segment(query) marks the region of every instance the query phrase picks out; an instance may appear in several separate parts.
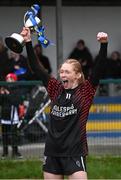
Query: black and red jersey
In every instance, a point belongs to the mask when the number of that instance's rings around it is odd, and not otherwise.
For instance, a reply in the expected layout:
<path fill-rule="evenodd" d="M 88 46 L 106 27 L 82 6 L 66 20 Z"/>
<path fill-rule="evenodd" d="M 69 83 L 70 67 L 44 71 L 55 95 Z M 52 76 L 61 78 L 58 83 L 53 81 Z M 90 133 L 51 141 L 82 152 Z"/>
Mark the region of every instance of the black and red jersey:
<path fill-rule="evenodd" d="M 36 76 L 40 78 L 43 82 L 46 88 L 47 88 L 48 94 L 51 100 L 50 120 L 49 121 L 48 133 L 45 148 L 45 156 L 58 156 L 65 157 L 70 156 L 87 155 L 88 151 L 87 144 L 86 125 L 91 104 L 96 91 L 96 89 L 102 74 L 103 63 L 107 54 L 107 43 L 102 43 L 100 49 L 97 62 L 89 79 L 84 82 L 74 89 L 65 89 L 60 81 L 48 75 L 36 58 L 33 51 L 31 42 L 26 44 L 26 45 L 29 62 L 32 69 L 36 74 Z"/>
<path fill-rule="evenodd" d="M 96 89 L 90 82 L 91 81 L 86 80 L 85 83 L 80 85 L 74 89 L 70 89 L 66 90 L 62 87 L 64 86 L 52 77 L 49 81 L 47 90 L 52 103 L 51 104 L 50 118 L 49 125 L 47 140 L 45 148 L 45 155 L 50 156 L 60 156 L 62 157 L 67 156 L 71 156 L 86 155 L 87 153 L 86 123 L 88 118 L 89 109 L 92 103 L 92 102 Z"/>

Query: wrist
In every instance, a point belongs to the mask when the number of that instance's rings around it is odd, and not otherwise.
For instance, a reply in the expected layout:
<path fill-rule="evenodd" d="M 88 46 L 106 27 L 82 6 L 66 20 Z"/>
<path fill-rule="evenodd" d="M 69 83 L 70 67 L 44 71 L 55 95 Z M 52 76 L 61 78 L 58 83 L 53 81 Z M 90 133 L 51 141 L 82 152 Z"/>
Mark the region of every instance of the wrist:
<path fill-rule="evenodd" d="M 108 41 L 106 40 L 101 40 L 100 43 L 108 43 Z"/>
<path fill-rule="evenodd" d="M 29 39 L 28 39 L 24 42 L 31 42 L 32 41 L 31 38 Z"/>

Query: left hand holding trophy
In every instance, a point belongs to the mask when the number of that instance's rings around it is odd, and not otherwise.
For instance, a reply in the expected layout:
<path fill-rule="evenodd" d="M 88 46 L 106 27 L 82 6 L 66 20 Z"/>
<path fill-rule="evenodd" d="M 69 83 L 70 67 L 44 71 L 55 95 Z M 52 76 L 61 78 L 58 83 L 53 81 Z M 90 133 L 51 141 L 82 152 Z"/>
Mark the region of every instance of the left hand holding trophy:
<path fill-rule="evenodd" d="M 32 6 L 31 6 L 30 10 L 25 13 L 24 18 L 24 25 L 25 27 L 30 29 L 31 33 L 36 33 L 38 36 L 38 41 L 41 43 L 43 47 L 47 47 L 49 44 L 53 45 L 44 35 L 44 28 L 41 24 L 41 20 L 37 17 L 38 12 L 40 9 L 39 5 L 35 4 Z M 21 53 L 23 50 L 23 48 L 25 44 L 24 39 L 21 33 L 19 34 L 17 33 L 13 33 L 10 37 L 6 37 L 5 40 L 5 42 L 8 48 L 16 53 Z"/>

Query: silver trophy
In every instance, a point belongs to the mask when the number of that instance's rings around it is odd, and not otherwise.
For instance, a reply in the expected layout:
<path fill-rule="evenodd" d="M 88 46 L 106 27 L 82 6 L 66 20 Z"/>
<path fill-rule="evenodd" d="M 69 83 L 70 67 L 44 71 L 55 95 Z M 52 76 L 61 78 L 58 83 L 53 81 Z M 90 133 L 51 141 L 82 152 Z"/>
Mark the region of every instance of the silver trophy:
<path fill-rule="evenodd" d="M 40 9 L 39 5 L 35 4 L 32 6 L 31 6 L 30 10 L 27 11 L 24 16 L 24 26 L 30 28 L 31 32 L 32 33 L 36 33 L 38 37 L 38 41 L 42 44 L 43 47 L 47 47 L 50 43 L 50 42 L 46 37 L 45 39 L 44 32 L 44 28 L 41 24 L 41 20 L 37 17 L 38 12 Z M 24 39 L 21 34 L 15 33 L 14 33 L 10 36 L 5 38 L 5 42 L 8 48 L 14 52 L 17 53 L 21 53 L 23 50 L 24 44 L 25 46 Z"/>

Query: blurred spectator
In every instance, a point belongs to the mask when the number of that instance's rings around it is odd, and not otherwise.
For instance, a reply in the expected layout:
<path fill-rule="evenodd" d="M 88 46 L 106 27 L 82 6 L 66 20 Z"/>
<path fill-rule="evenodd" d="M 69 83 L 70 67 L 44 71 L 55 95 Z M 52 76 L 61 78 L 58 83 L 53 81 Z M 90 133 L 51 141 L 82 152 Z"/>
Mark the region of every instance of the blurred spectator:
<path fill-rule="evenodd" d="M 8 61 L 9 63 L 8 50 L 4 45 L 2 37 L 0 37 L 0 80 L 4 80 L 6 75 L 8 74 L 9 70 Z"/>
<path fill-rule="evenodd" d="M 105 78 L 121 78 L 121 56 L 119 52 L 118 51 L 114 51 L 110 54 L 112 55 L 107 59 L 106 69 L 105 74 Z"/>
<path fill-rule="evenodd" d="M 12 157 L 15 158 L 22 158 L 22 155 L 19 153 L 18 148 L 18 134 L 17 125 L 19 122 L 19 105 L 21 102 L 21 98 L 19 93 L 20 89 L 16 86 L 13 85 L 9 86 L 9 85 L 6 87 L 1 87 L 0 90 L 0 97 L 1 111 L 1 115 L 2 133 L 2 138 L 3 150 L 2 159 L 6 159 L 4 158 L 8 157 L 8 145 L 11 144 L 12 146 Z M 17 81 L 17 77 L 16 74 L 10 73 L 6 76 L 6 81 L 11 83 Z"/>
<path fill-rule="evenodd" d="M 89 74 L 90 75 L 92 68 L 93 63 L 93 59 L 91 54 L 89 50 L 86 46 L 84 40 L 80 39 L 77 43 L 76 46 L 72 51 L 69 56 L 69 58 L 77 59 L 80 63 L 81 63 L 83 72 L 85 76 L 85 78 L 88 78 Z"/>
<path fill-rule="evenodd" d="M 121 78 L 121 55 L 118 51 L 114 51 L 112 52 L 110 57 L 105 59 L 105 62 L 103 67 L 103 71 L 102 75 L 103 73 L 102 79 L 109 79 L 113 78 L 111 79 L 115 78 L 113 79 L 117 78 Z M 96 57 L 94 62 L 96 63 L 98 56 Z"/>
<path fill-rule="evenodd" d="M 11 51 L 10 53 L 9 62 L 9 72 L 15 73 L 17 76 L 18 80 L 31 80 L 31 76 L 32 76 L 29 66 L 27 62 L 27 59 L 24 55 L 16 53 Z"/>
<path fill-rule="evenodd" d="M 37 44 L 34 46 L 34 50 L 36 55 L 38 59 L 42 64 L 49 74 L 53 73 L 52 72 L 52 70 L 50 62 L 48 57 L 44 55 L 43 56 L 42 48 L 41 44 Z"/>
<path fill-rule="evenodd" d="M 103 64 L 102 75 L 102 79 L 116 79 L 121 78 L 121 55 L 118 51 L 114 51 L 110 54 L 112 55 L 108 58 L 106 58 Z M 110 84 L 100 84 L 99 89 L 99 95 L 101 96 L 105 96 L 109 95 Z M 120 88 L 121 90 L 120 85 L 119 83 L 118 85 L 114 83 L 113 86 L 114 90 L 115 88 L 117 93 Z M 98 57 L 97 55 L 94 62 L 96 63 L 96 62 L 98 58 Z M 114 93 L 112 88 L 111 93 L 113 92 L 114 95 L 115 93 L 115 91 Z"/>

